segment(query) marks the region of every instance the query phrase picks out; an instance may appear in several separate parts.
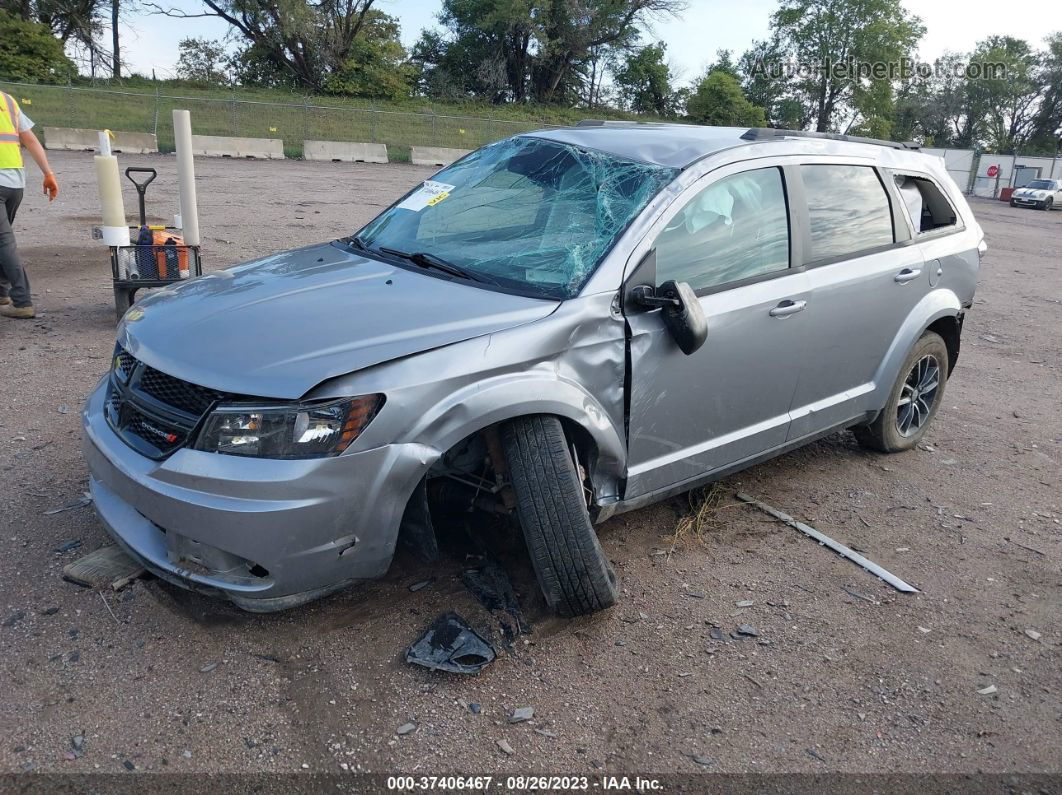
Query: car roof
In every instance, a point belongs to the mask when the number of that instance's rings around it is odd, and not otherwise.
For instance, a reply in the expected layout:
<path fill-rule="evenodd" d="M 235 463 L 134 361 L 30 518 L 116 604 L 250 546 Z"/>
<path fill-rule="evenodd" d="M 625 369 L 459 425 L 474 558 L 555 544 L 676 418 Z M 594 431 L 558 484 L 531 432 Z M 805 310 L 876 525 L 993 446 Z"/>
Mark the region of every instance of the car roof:
<path fill-rule="evenodd" d="M 867 144 L 892 149 L 917 149 L 916 145 L 834 134 L 740 127 L 719 127 L 664 123 L 615 122 L 585 121 L 574 127 L 548 129 L 525 134 L 579 147 L 606 152 L 622 158 L 682 169 L 707 156 L 723 150 L 757 142 L 797 141 L 803 139 L 815 139 L 819 145 L 815 149 L 833 154 L 851 153 L 853 146 L 860 144 L 861 154 L 868 152 Z"/>

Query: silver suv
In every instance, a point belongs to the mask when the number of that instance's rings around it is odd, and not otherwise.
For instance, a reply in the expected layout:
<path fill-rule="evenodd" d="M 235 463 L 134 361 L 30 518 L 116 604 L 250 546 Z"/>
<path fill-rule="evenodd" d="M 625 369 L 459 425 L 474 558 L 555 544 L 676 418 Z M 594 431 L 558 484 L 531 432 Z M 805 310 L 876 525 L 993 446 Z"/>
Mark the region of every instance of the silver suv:
<path fill-rule="evenodd" d="M 438 553 L 432 520 L 442 503 L 510 514 L 518 521 L 547 603 L 563 616 L 592 612 L 615 603 L 619 585 L 593 524 L 726 475 L 840 429 L 851 428 L 864 446 L 887 453 L 909 449 L 920 440 L 939 407 L 958 353 L 964 311 L 972 305 L 983 232 L 940 160 L 899 144 L 779 131 L 680 126 L 585 123 L 577 127 L 522 135 L 483 147 L 419 185 L 352 237 L 271 256 L 161 291 L 134 306 L 120 324 L 113 364 L 84 409 L 85 451 L 98 515 L 117 542 L 159 577 L 222 596 L 251 611 L 279 610 L 386 572 L 400 538 L 429 558 Z"/>

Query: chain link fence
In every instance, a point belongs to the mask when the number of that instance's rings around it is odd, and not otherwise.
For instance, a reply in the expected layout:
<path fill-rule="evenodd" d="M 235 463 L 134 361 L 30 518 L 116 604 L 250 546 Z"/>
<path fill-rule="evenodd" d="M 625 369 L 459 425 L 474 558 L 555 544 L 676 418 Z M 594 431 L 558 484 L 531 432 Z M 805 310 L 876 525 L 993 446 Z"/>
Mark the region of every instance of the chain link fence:
<path fill-rule="evenodd" d="M 309 99 L 288 103 L 232 98 L 212 98 L 108 89 L 0 82 L 0 88 L 15 97 L 38 127 L 66 127 L 155 133 L 161 152 L 173 152 L 172 109 L 189 109 L 195 134 L 282 139 L 286 156 L 301 157 L 304 140 L 382 143 L 388 145 L 391 160 L 406 160 L 411 146 L 437 146 L 470 150 L 509 136 L 556 125 L 534 120 L 518 121 L 488 117 L 456 115 L 362 107 L 315 104 Z"/>

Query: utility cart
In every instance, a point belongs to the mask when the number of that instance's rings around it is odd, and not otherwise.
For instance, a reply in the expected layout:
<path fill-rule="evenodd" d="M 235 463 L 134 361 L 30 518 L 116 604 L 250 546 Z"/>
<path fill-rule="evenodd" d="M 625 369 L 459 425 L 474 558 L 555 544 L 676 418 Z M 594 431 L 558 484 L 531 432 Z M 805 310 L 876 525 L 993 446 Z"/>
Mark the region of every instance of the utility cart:
<path fill-rule="evenodd" d="M 131 246 L 110 246 L 113 287 L 116 314 L 119 321 L 133 303 L 138 290 L 163 287 L 202 275 L 202 265 L 199 245 L 184 245 L 180 229 L 164 226 L 148 226 L 146 218 L 146 189 L 157 176 L 155 168 L 131 167 L 125 169 L 125 176 L 136 186 L 139 202 L 139 227 L 131 230 Z M 146 179 L 138 180 L 135 175 L 146 175 Z"/>

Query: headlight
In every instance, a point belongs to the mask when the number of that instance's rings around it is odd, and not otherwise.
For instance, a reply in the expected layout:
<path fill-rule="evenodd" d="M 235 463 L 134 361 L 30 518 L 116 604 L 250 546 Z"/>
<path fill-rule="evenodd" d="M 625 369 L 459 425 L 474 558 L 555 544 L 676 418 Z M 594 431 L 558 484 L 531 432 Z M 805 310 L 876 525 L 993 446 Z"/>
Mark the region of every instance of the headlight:
<path fill-rule="evenodd" d="M 384 396 L 378 394 L 336 401 L 274 406 L 255 404 L 233 404 L 220 406 L 208 416 L 196 442 L 195 449 L 204 451 L 263 458 L 290 459 L 325 457 L 340 454 L 355 440 L 376 415 L 384 401 Z"/>

